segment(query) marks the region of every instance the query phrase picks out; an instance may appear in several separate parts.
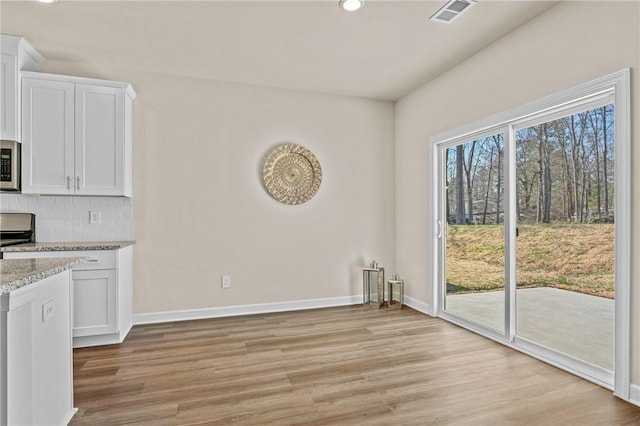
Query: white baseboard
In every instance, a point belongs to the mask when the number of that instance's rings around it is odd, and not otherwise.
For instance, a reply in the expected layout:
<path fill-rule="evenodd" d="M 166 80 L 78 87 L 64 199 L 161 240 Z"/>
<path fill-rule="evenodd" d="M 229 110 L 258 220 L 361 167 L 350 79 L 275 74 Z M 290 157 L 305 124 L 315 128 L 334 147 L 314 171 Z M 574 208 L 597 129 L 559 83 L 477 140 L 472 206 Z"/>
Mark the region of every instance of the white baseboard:
<path fill-rule="evenodd" d="M 635 405 L 640 406 L 640 385 L 636 384 L 631 384 L 630 387 L 630 397 L 629 402 L 633 403 Z"/>
<path fill-rule="evenodd" d="M 137 325 L 157 323 L 203 319 L 266 313 L 282 312 L 300 310 L 362 304 L 362 295 L 351 296 L 294 301 L 222 307 L 150 313 L 136 314 L 133 317 L 133 324 Z"/>
<path fill-rule="evenodd" d="M 431 307 L 427 304 L 416 299 L 406 296 L 404 298 L 404 303 L 408 306 L 418 311 L 427 315 L 432 316 L 431 311 Z"/>
<path fill-rule="evenodd" d="M 89 336 L 73 337 L 73 348 L 79 348 L 97 346 L 119 344 L 123 342 L 127 334 L 114 333 L 108 334 Z"/>
<path fill-rule="evenodd" d="M 64 424 L 68 425 L 76 414 L 77 414 L 78 410 L 78 408 L 76 407 L 72 407 L 72 408 L 66 415 L 64 421 L 59 424 Z"/>

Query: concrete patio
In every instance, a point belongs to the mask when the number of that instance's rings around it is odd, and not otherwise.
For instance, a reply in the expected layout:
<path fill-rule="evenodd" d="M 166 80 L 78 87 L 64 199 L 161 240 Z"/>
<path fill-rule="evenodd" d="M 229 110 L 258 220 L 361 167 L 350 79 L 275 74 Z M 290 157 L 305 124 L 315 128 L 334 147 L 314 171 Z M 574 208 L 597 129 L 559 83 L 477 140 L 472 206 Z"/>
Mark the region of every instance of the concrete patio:
<path fill-rule="evenodd" d="M 533 342 L 575 357 L 612 371 L 614 366 L 614 300 L 553 288 L 544 287 L 517 290 L 517 335 Z M 446 311 L 460 317 L 500 331 L 504 331 L 504 291 L 448 295 L 446 299 Z"/>

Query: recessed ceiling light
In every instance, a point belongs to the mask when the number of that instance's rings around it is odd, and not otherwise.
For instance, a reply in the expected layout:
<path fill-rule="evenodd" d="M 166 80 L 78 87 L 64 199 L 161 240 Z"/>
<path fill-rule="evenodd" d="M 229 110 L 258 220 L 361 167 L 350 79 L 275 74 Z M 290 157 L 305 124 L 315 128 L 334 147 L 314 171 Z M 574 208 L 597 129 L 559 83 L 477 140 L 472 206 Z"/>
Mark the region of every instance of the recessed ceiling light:
<path fill-rule="evenodd" d="M 46 3 L 54 3 L 58 1 L 59 0 L 38 0 L 39 2 Z"/>
<path fill-rule="evenodd" d="M 364 6 L 365 0 L 340 0 L 339 3 L 340 7 L 345 10 L 351 12 L 359 10 L 363 8 Z"/>

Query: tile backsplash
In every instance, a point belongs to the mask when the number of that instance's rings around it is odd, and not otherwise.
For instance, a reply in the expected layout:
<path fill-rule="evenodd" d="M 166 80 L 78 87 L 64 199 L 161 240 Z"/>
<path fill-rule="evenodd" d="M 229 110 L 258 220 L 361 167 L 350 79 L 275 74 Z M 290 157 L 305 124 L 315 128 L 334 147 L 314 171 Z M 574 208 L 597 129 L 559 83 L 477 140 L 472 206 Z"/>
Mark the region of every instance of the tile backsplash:
<path fill-rule="evenodd" d="M 0 212 L 15 212 L 34 213 L 36 217 L 36 242 L 99 241 L 108 241 L 129 240 L 133 239 L 132 226 L 132 216 L 131 199 L 124 197 L 89 197 L 67 196 L 37 196 L 18 194 L 0 193 Z M 101 211 L 101 224 L 89 224 L 90 211 Z"/>

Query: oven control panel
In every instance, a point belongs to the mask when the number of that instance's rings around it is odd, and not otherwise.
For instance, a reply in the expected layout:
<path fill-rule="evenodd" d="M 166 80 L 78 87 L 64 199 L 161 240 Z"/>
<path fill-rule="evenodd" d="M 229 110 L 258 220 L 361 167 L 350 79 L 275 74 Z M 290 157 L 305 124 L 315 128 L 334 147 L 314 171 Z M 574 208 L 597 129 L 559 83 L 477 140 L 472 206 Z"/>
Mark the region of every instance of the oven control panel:
<path fill-rule="evenodd" d="M 12 149 L 2 148 L 0 154 L 0 181 L 4 182 L 8 182 L 12 181 Z"/>

